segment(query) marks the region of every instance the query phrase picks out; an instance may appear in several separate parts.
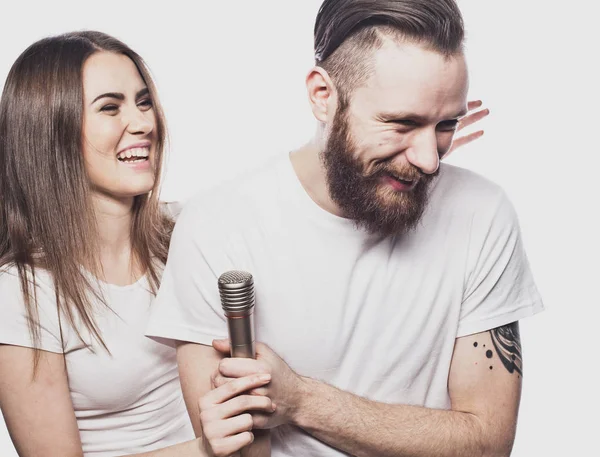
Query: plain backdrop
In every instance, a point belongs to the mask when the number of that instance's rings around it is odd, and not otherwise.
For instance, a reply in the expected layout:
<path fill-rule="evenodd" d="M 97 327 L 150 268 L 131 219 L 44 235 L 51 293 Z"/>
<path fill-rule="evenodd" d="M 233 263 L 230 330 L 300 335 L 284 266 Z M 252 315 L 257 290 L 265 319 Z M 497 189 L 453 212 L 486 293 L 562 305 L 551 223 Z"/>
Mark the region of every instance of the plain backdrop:
<path fill-rule="evenodd" d="M 596 46 L 600 39 L 590 1 L 514 0 L 461 0 L 468 35 L 467 52 L 471 77 L 470 99 L 482 98 L 492 114 L 480 124 L 485 130 L 484 138 L 455 152 L 447 161 L 482 174 L 504 186 L 516 207 L 533 272 L 546 305 L 545 312 L 521 323 L 525 377 L 514 457 L 598 455 L 596 442 L 600 404 L 596 335 L 600 303 L 598 292 L 600 247 L 598 172 L 600 157 L 597 135 L 600 125 L 598 56 Z M 2 3 L 0 35 L 0 84 L 14 61 L 31 42 L 48 35 L 83 29 L 97 29 L 122 39 L 145 58 L 155 77 L 170 129 L 171 146 L 162 198 L 181 201 L 272 156 L 300 146 L 314 132 L 315 124 L 307 102 L 303 80 L 312 64 L 312 29 L 320 0 L 238 0 L 202 2 L 70 2 L 69 1 Z M 0 457 L 17 456 L 0 417 Z"/>

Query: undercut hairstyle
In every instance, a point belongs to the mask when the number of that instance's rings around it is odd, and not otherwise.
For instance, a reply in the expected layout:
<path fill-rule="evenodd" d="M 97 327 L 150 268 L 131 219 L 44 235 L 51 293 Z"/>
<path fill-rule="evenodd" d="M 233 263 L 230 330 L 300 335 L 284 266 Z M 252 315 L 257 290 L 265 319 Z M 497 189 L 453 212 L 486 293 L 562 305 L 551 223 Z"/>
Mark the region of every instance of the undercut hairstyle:
<path fill-rule="evenodd" d="M 347 106 L 351 93 L 366 82 L 373 72 L 373 55 L 375 50 L 380 49 L 387 40 L 404 41 L 422 45 L 447 57 L 463 53 L 464 31 L 463 18 L 455 0 L 325 0 L 321 6 L 317 16 L 314 31 L 315 63 L 327 71 L 339 93 L 341 109 Z"/>

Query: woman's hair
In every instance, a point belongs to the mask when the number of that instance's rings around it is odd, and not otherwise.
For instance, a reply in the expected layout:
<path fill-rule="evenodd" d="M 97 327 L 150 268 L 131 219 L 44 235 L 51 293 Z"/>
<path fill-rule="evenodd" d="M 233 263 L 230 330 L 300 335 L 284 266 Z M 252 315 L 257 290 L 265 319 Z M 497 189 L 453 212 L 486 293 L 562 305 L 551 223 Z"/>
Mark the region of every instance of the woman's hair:
<path fill-rule="evenodd" d="M 152 291 L 156 292 L 160 279 L 160 264 L 166 262 L 173 221 L 160 210 L 158 196 L 166 137 L 165 120 L 150 73 L 141 57 L 119 40 L 100 32 L 82 31 L 42 39 L 25 50 L 14 63 L 7 77 L 0 102 L 0 267 L 16 266 L 22 289 L 34 347 L 39 347 L 40 333 L 36 295 L 36 269 L 41 268 L 51 275 L 55 292 L 58 316 L 64 315 L 78 334 L 83 327 L 106 348 L 94 318 L 91 297 L 102 299 L 92 277 L 101 278 L 102 268 L 99 261 L 97 228 L 90 195 L 90 183 L 85 169 L 82 149 L 83 97 L 82 71 L 85 61 L 96 52 L 107 51 L 125 55 L 133 61 L 148 88 L 156 118 L 157 141 L 155 183 L 150 193 L 135 197 L 131 230 L 133 261 L 147 273 Z"/>

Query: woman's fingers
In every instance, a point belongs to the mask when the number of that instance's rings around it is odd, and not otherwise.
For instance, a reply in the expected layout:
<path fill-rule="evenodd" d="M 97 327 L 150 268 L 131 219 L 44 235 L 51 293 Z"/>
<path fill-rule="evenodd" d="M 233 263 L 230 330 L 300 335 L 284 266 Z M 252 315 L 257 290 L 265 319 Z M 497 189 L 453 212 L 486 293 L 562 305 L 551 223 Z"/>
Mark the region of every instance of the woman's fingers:
<path fill-rule="evenodd" d="M 251 395 L 247 393 L 259 388 L 270 382 L 271 376 L 267 374 L 257 374 L 228 380 L 225 384 L 219 385 L 219 380 L 213 379 L 213 384 L 218 386 L 203 396 L 199 402 L 201 420 L 205 447 L 216 457 L 230 456 L 252 442 L 254 437 L 251 431 L 254 426 L 263 426 L 267 423 L 269 414 L 275 411 L 275 407 L 270 398 L 263 396 Z"/>
<path fill-rule="evenodd" d="M 221 420 L 214 420 L 203 422 L 203 434 L 208 440 L 212 442 L 217 439 L 220 439 L 247 431 L 251 431 L 253 427 L 253 417 L 248 413 L 247 413 Z"/>
<path fill-rule="evenodd" d="M 201 420 L 203 424 L 225 419 L 251 411 L 256 412 L 272 413 L 275 409 L 273 404 L 270 398 L 263 396 L 245 395 L 241 395 L 222 404 L 213 406 L 213 407 L 200 413 Z"/>
<path fill-rule="evenodd" d="M 207 410 L 213 406 L 224 402 L 242 393 L 255 388 L 260 387 L 270 382 L 271 376 L 267 374 L 258 374 L 235 379 L 212 390 L 203 396 L 200 400 L 200 410 Z"/>
<path fill-rule="evenodd" d="M 270 413 L 274 411 L 272 400 L 269 398 L 264 396 L 246 395 L 241 395 L 222 404 L 220 407 L 223 417 L 229 417 L 249 411 L 260 411 Z"/>
<path fill-rule="evenodd" d="M 254 441 L 254 436 L 252 432 L 244 431 L 244 432 L 223 438 L 218 438 L 211 440 L 205 439 L 210 447 L 211 453 L 214 457 L 228 457 L 232 456 L 241 449 Z"/>

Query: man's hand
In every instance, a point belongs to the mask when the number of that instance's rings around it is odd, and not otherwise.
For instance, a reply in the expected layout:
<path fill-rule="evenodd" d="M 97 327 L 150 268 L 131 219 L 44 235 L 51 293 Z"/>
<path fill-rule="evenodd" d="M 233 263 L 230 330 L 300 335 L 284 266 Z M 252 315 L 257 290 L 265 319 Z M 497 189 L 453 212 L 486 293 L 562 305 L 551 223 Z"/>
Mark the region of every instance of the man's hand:
<path fill-rule="evenodd" d="M 275 413 L 269 414 L 253 414 L 255 428 L 273 428 L 285 423 L 293 422 L 293 418 L 298 406 L 302 393 L 303 379 L 297 374 L 276 354 L 266 344 L 256 343 L 256 359 L 238 358 L 223 358 L 212 377 L 213 384 L 217 387 L 226 384 L 235 378 L 258 374 L 267 374 L 271 376 L 271 381 L 265 386 L 252 390 L 251 394 L 267 396 L 273 401 Z M 213 340 L 213 347 L 218 351 L 228 355 L 230 350 L 229 340 Z"/>
<path fill-rule="evenodd" d="M 483 109 L 478 111 L 474 111 L 482 106 L 482 100 L 477 100 L 475 101 L 469 101 L 467 106 L 468 110 L 468 114 L 461 119 L 458 124 L 457 132 L 485 118 L 489 113 L 489 109 Z M 448 152 L 442 157 L 443 160 L 458 148 L 467 144 L 479 138 L 485 133 L 482 129 L 469 134 L 460 136 L 454 139 L 452 146 Z"/>

